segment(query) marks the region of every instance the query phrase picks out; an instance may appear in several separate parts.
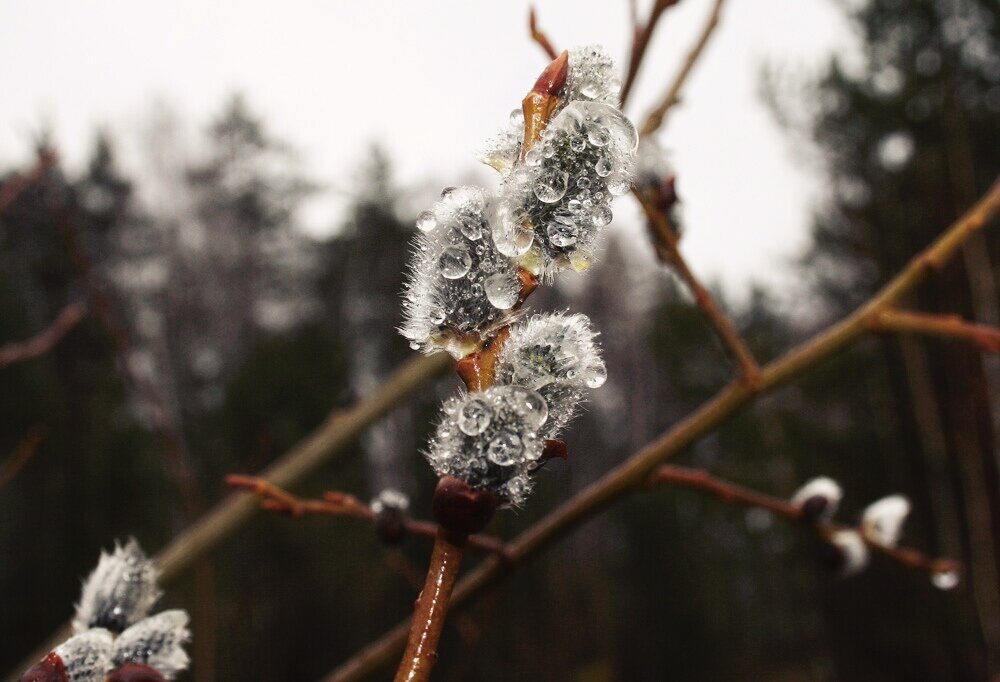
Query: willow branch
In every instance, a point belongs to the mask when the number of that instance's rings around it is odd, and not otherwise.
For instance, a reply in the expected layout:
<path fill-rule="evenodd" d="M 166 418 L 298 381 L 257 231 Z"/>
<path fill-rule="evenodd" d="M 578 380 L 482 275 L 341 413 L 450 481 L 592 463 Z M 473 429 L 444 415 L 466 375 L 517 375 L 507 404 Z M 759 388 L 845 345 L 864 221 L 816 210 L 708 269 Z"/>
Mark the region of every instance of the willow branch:
<path fill-rule="evenodd" d="M 37 453 L 41 444 L 44 440 L 45 434 L 41 426 L 34 426 L 20 439 L 13 452 L 0 463 L 0 488 L 2 488 L 16 477 Z"/>
<path fill-rule="evenodd" d="M 225 482 L 232 487 L 246 489 L 261 498 L 261 509 L 288 514 L 296 518 L 306 515 L 324 515 L 349 517 L 372 522 L 376 522 L 376 514 L 371 507 L 352 495 L 336 491 L 326 491 L 321 499 L 309 499 L 301 498 L 262 478 L 242 475 L 228 475 Z M 496 537 L 480 534 L 469 534 L 468 539 L 469 546 L 504 558 L 506 554 L 506 549 L 503 542 Z M 408 534 L 433 539 L 439 534 L 439 526 L 432 522 L 405 518 L 401 520 L 401 529 Z"/>
<path fill-rule="evenodd" d="M 623 108 L 629 97 L 642 62 L 654 31 L 664 11 L 676 4 L 679 0 L 655 0 L 645 23 L 640 27 L 636 27 L 635 34 L 630 51 L 628 67 L 621 91 L 621 103 Z"/>
<path fill-rule="evenodd" d="M 452 596 L 453 607 L 471 601 L 535 555 L 560 539 L 609 505 L 642 487 L 657 467 L 715 429 L 759 396 L 773 391 L 805 373 L 861 337 L 868 331 L 868 319 L 874 312 L 896 304 L 900 298 L 942 267 L 971 235 L 982 228 L 1000 209 L 1000 181 L 999 177 L 984 197 L 924 251 L 912 259 L 902 271 L 863 305 L 844 319 L 822 331 L 762 368 L 758 389 L 752 392 L 739 380 L 734 381 L 668 431 L 538 521 L 508 543 L 511 561 L 505 564 L 493 558 L 485 560 L 458 583 Z M 397 655 L 406 640 L 409 622 L 403 621 L 341 666 L 328 677 L 329 682 L 359 680 L 388 663 Z"/>
<path fill-rule="evenodd" d="M 777 516 L 806 525 L 821 539 L 827 540 L 839 531 L 850 530 L 857 531 L 868 547 L 907 567 L 935 574 L 959 572 L 961 568 L 960 564 L 952 559 L 931 557 L 917 550 L 904 547 L 892 547 L 872 541 L 858 527 L 822 520 L 814 521 L 804 517 L 801 507 L 783 499 L 770 496 L 716 477 L 702 470 L 663 464 L 649 477 L 648 486 L 669 485 L 685 488 L 712 496 L 727 504 L 763 509 Z"/>
<path fill-rule="evenodd" d="M 37 162 L 28 172 L 22 175 L 16 175 L 0 186 L 0 215 L 2 215 L 24 191 L 43 178 L 51 167 L 57 162 L 57 156 L 53 151 L 47 150 L 40 153 Z"/>
<path fill-rule="evenodd" d="M 42 356 L 54 348 L 86 315 L 85 306 L 79 302 L 74 302 L 64 307 L 50 324 L 43 330 L 28 340 L 10 343 L 0 347 L 0 370 L 13 364 L 37 358 Z"/>
<path fill-rule="evenodd" d="M 699 36 L 685 58 L 679 70 L 670 84 L 664 96 L 648 115 L 640 131 L 643 136 L 652 134 L 660 128 L 668 111 L 679 102 L 680 92 L 693 68 L 703 53 L 705 48 L 719 23 L 721 13 L 725 0 L 714 0 L 713 6 Z"/>
<path fill-rule="evenodd" d="M 531 37 L 541 48 L 546 54 L 550 60 L 554 60 L 558 57 L 558 53 L 553 46 L 545 33 L 538 28 L 536 11 L 533 5 L 529 10 L 529 29 Z"/>
<path fill-rule="evenodd" d="M 760 368 L 753 355 L 740 336 L 732 320 L 723 312 L 714 298 L 693 272 L 679 250 L 677 234 L 664 213 L 651 202 L 640 189 L 634 189 L 633 194 L 642 206 L 652 230 L 657 258 L 672 268 L 692 294 L 696 303 L 711 324 L 726 350 L 738 367 L 741 379 L 749 390 L 755 390 L 760 380 Z"/>
<path fill-rule="evenodd" d="M 868 322 L 872 331 L 884 333 L 895 332 L 920 334 L 960 340 L 970 343 L 981 350 L 990 353 L 1000 353 L 1000 330 L 991 326 L 977 324 L 966 321 L 957 315 L 938 315 L 901 310 L 894 308 L 886 308 L 871 317 Z"/>

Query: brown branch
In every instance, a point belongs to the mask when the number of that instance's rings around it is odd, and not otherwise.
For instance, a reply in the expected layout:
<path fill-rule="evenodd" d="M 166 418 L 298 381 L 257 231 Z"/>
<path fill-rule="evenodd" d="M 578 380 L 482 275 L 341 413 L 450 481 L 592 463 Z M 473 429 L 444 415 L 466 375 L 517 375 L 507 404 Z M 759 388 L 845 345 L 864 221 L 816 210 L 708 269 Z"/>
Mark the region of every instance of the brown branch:
<path fill-rule="evenodd" d="M 952 559 L 931 557 L 917 550 L 903 547 L 891 547 L 868 540 L 859 527 L 821 520 L 815 521 L 805 518 L 801 507 L 783 499 L 763 494 L 713 476 L 706 471 L 663 464 L 648 480 L 649 486 L 672 485 L 689 489 L 713 496 L 728 504 L 764 509 L 780 517 L 807 525 L 822 539 L 827 540 L 839 531 L 855 530 L 870 548 L 907 567 L 925 571 L 931 574 L 957 573 L 961 572 L 961 565 Z"/>
<path fill-rule="evenodd" d="M 535 7 L 531 6 L 529 9 L 529 29 L 531 37 L 542 49 L 551 61 L 557 59 L 559 53 L 555 49 L 544 32 L 539 29 L 537 25 L 537 19 Z"/>
<path fill-rule="evenodd" d="M 712 295 L 692 271 L 678 248 L 678 235 L 667 218 L 640 189 L 636 188 L 632 192 L 644 210 L 653 233 L 654 243 L 657 256 L 662 262 L 672 267 L 693 296 L 697 305 L 708 319 L 722 342 L 724 347 L 739 368 L 741 379 L 749 390 L 755 390 L 760 383 L 760 368 L 749 349 L 741 338 L 732 321 L 720 308 Z"/>
<path fill-rule="evenodd" d="M 623 108 L 630 95 L 636 78 L 653 33 L 664 11 L 678 2 L 678 0 L 655 0 L 646 21 L 641 27 L 636 26 L 629 57 L 629 62 L 621 92 L 621 103 Z"/>
<path fill-rule="evenodd" d="M 900 310 L 895 308 L 886 308 L 871 316 L 868 321 L 869 327 L 872 331 L 883 333 L 893 332 L 912 333 L 950 338 L 969 342 L 984 352 L 993 353 L 1000 353 L 1000 329 L 989 326 L 972 323 L 964 320 L 959 315 L 938 315 Z"/>
<path fill-rule="evenodd" d="M 37 425 L 30 429 L 19 441 L 12 453 L 0 463 L 0 488 L 2 488 L 15 478 L 38 452 L 39 448 L 45 437 L 44 429 Z"/>
<path fill-rule="evenodd" d="M 44 177 L 48 171 L 57 162 L 57 155 L 52 150 L 45 150 L 39 153 L 39 157 L 33 168 L 23 175 L 16 175 L 0 186 L 0 216 L 4 213 L 23 192 Z"/>
<path fill-rule="evenodd" d="M 714 0 L 714 5 L 702 30 L 661 100 L 648 115 L 640 131 L 642 136 L 650 135 L 660 128 L 668 111 L 679 102 L 680 92 L 693 68 L 700 57 L 719 23 L 721 11 L 725 0 Z"/>
<path fill-rule="evenodd" d="M 13 364 L 37 358 L 47 353 L 59 343 L 86 315 L 85 306 L 79 302 L 74 302 L 64 307 L 50 324 L 43 330 L 28 340 L 10 343 L 0 347 L 0 370 Z"/>
<path fill-rule="evenodd" d="M 376 515 L 369 505 L 348 494 L 335 491 L 325 492 L 321 500 L 301 498 L 262 478 L 258 477 L 232 474 L 226 477 L 226 483 L 235 488 L 243 488 L 262 498 L 261 508 L 270 511 L 289 514 L 296 518 L 306 515 L 318 515 L 345 516 L 375 522 Z M 496 537 L 480 534 L 471 534 L 468 538 L 468 546 L 505 558 L 507 553 L 504 543 Z M 439 528 L 437 524 L 427 521 L 404 518 L 401 523 L 402 530 L 411 535 L 433 539 L 438 536 Z"/>
<path fill-rule="evenodd" d="M 457 584 L 452 597 L 453 607 L 471 601 L 540 551 L 557 541 L 610 504 L 643 486 L 649 475 L 666 460 L 682 451 L 713 430 L 758 396 L 771 392 L 819 364 L 865 334 L 869 317 L 876 311 L 892 305 L 950 259 L 967 238 L 985 225 L 1000 209 L 1000 181 L 999 177 L 986 194 L 929 247 L 912 259 L 902 271 L 866 303 L 844 319 L 819 333 L 762 368 L 758 391 L 751 391 L 740 381 L 733 381 L 712 398 L 661 436 L 528 528 L 508 544 L 512 561 L 505 564 L 494 558 L 485 560 Z M 403 621 L 341 666 L 328 677 L 329 682 L 344 682 L 361 679 L 387 663 L 401 650 L 406 640 L 409 624 Z"/>

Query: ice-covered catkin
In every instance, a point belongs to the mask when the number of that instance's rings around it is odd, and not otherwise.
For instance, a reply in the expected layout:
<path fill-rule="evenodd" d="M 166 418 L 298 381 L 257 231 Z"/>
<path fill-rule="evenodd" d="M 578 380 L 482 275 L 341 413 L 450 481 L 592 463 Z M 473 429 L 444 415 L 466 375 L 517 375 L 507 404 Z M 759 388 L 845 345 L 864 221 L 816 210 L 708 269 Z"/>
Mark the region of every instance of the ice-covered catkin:
<path fill-rule="evenodd" d="M 572 101 L 556 115 L 542 133 L 540 140 L 525 155 L 524 162 L 504 178 L 491 227 L 499 252 L 517 259 L 520 264 L 535 274 L 551 275 L 567 267 L 581 272 L 590 266 L 601 229 L 612 221 L 612 199 L 630 190 L 638 137 L 634 126 L 617 108 L 600 102 Z"/>
<path fill-rule="evenodd" d="M 443 405 L 441 418 L 426 455 L 434 471 L 440 476 L 452 476 L 465 482 L 475 489 L 492 491 L 501 502 L 517 506 L 523 503 L 531 489 L 530 473 L 537 465 L 543 454 L 543 440 L 539 434 L 549 417 L 548 404 L 538 392 L 522 386 L 496 385 L 484 391 L 472 393 L 450 399 Z"/>
<path fill-rule="evenodd" d="M 417 217 L 417 226 L 420 231 L 416 239 L 409 277 L 404 293 L 404 323 L 400 331 L 414 346 L 427 352 L 444 348 L 457 358 L 476 350 L 489 333 L 510 320 L 512 310 L 519 301 L 521 287 L 517 265 L 508 257 L 498 252 L 491 238 L 488 217 L 493 208 L 493 199 L 479 187 L 459 187 L 448 189 L 434 207 Z"/>
<path fill-rule="evenodd" d="M 106 629 L 96 628 L 75 635 L 57 647 L 54 652 L 62 661 L 69 682 L 102 682 L 110 662 L 112 649 L 112 634 Z"/>
<path fill-rule="evenodd" d="M 123 546 L 116 546 L 111 555 L 102 552 L 97 566 L 84 583 L 80 601 L 76 608 L 73 627 L 76 632 L 83 632 L 91 628 L 105 628 L 118 633 L 145 616 L 162 593 L 156 585 L 156 573 L 153 564 L 146 556 L 135 540 L 130 540 Z"/>
<path fill-rule="evenodd" d="M 618 107 L 620 103 L 621 82 L 618 76 L 618 67 L 601 45 L 589 45 L 570 49 L 569 54 L 569 70 L 564 95 L 565 101 L 594 101 Z"/>
<path fill-rule="evenodd" d="M 182 646 L 190 639 L 190 633 L 187 627 L 189 614 L 182 610 L 167 610 L 145 619 L 128 628 L 114 641 L 111 662 L 112 667 L 116 668 L 128 663 L 148 665 L 156 670 L 169 680 L 188 667 L 189 659 Z"/>
<path fill-rule="evenodd" d="M 911 510 L 911 506 L 907 498 L 901 495 L 892 495 L 876 501 L 867 507 L 863 512 L 861 526 L 864 535 L 870 542 L 889 547 L 894 547 L 901 537 L 904 523 Z"/>
<path fill-rule="evenodd" d="M 514 325 L 498 356 L 495 372 L 495 384 L 519 385 L 538 392 L 546 401 L 549 417 L 541 431 L 542 438 L 555 438 L 577 412 L 588 389 L 600 387 L 605 381 L 607 374 L 590 320 L 585 315 L 556 313 L 535 316 Z"/>
<path fill-rule="evenodd" d="M 829 542 L 838 554 L 838 571 L 844 578 L 859 573 L 866 568 L 869 562 L 869 550 L 862 537 L 856 530 L 842 530 L 836 532 L 830 537 Z"/>

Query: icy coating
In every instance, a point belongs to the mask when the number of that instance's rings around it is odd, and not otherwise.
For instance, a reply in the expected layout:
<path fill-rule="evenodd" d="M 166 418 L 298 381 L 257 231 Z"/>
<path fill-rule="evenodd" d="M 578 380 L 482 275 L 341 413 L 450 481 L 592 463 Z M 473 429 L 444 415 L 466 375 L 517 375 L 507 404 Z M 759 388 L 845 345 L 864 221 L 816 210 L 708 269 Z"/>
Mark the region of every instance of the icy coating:
<path fill-rule="evenodd" d="M 168 610 L 145 619 L 124 631 L 114 642 L 111 658 L 112 668 L 116 668 L 128 663 L 134 663 L 147 665 L 155 669 L 168 679 L 172 679 L 180 672 L 186 669 L 190 659 L 182 646 L 191 638 L 187 628 L 188 614 L 182 610 Z"/>
<path fill-rule="evenodd" d="M 474 488 L 493 491 L 503 502 L 516 506 L 522 505 L 532 487 L 529 476 L 541 457 L 544 444 L 539 432 L 547 420 L 549 411 L 545 400 L 539 393 L 521 386 L 497 385 L 484 391 L 451 398 L 443 406 L 441 419 L 426 456 L 434 471 L 440 476 L 449 475 L 464 481 Z"/>
<path fill-rule="evenodd" d="M 520 385 L 538 392 L 545 400 L 549 408 L 549 418 L 539 434 L 546 439 L 555 438 L 576 414 L 588 390 L 605 384 L 607 373 L 590 321 L 584 314 L 557 314 L 537 315 L 516 325 L 502 348 L 497 361 L 495 380 L 498 384 Z"/>
<path fill-rule="evenodd" d="M 415 242 L 410 274 L 404 293 L 404 323 L 400 330 L 414 348 L 430 352 L 439 348 L 446 349 L 456 357 L 461 357 L 476 349 L 490 331 L 508 322 L 520 288 L 516 264 L 498 252 L 490 236 L 487 217 L 493 201 L 482 188 L 458 187 L 445 190 L 443 197 L 432 209 L 418 216 L 417 226 L 420 231 Z"/>
<path fill-rule="evenodd" d="M 112 634 L 106 629 L 92 629 L 72 637 L 57 647 L 54 651 L 62 660 L 69 682 L 101 682 L 109 668 L 112 646 Z"/>
<path fill-rule="evenodd" d="M 564 96 L 567 101 L 594 101 L 619 107 L 620 99 L 621 82 L 617 74 L 618 70 L 614 61 L 600 45 L 589 45 L 575 48 L 569 51 L 569 71 Z"/>
<path fill-rule="evenodd" d="M 84 583 L 80 601 L 76 608 L 73 626 L 75 632 L 83 632 L 91 628 L 105 628 L 115 632 L 119 632 L 146 616 L 161 594 L 156 584 L 156 573 L 153 565 L 133 538 L 123 546 L 116 546 L 112 554 L 102 552 L 97 566 Z"/>

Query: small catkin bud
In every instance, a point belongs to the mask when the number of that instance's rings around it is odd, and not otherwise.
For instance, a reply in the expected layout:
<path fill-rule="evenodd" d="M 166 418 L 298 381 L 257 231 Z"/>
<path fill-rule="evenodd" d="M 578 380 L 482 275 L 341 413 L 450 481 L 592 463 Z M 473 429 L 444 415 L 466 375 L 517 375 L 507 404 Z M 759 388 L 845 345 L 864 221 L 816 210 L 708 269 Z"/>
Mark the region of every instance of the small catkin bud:
<path fill-rule="evenodd" d="M 848 577 L 859 573 L 866 568 L 869 562 L 869 550 L 863 538 L 856 530 L 842 530 L 834 533 L 829 540 L 830 546 L 836 550 L 834 567 L 842 577 Z"/>
<path fill-rule="evenodd" d="M 861 526 L 864 536 L 871 542 L 888 547 L 895 547 L 901 537 L 904 523 L 911 510 L 911 506 L 907 498 L 901 495 L 892 495 L 878 500 L 867 507 L 863 512 Z"/>
<path fill-rule="evenodd" d="M 548 404 L 538 392 L 521 386 L 494 386 L 484 391 L 467 394 L 448 400 L 442 408 L 442 416 L 426 456 L 434 471 L 440 476 L 450 476 L 466 483 L 474 489 L 492 492 L 500 502 L 517 506 L 522 505 L 532 487 L 529 475 L 542 456 L 544 443 L 538 432 L 548 418 Z"/>
<path fill-rule="evenodd" d="M 73 636 L 55 649 L 54 653 L 62 660 L 67 678 L 71 682 L 101 682 L 110 663 L 112 648 L 112 633 L 105 629 L 96 628 Z"/>
<path fill-rule="evenodd" d="M 148 559 L 135 540 L 131 539 L 123 546 L 116 546 L 111 555 L 102 552 L 97 566 L 84 583 L 80 599 L 73 622 L 75 632 L 83 632 L 92 628 L 105 628 L 115 632 L 120 632 L 146 615 L 162 593 L 156 585 L 156 572 L 152 562 Z"/>
<path fill-rule="evenodd" d="M 189 614 L 182 610 L 168 610 L 142 620 L 124 631 L 114 642 L 111 660 L 112 667 L 117 668 L 130 663 L 150 666 L 168 679 L 172 679 L 187 667 L 189 659 L 182 646 L 190 639 L 190 633 L 187 627 Z"/>
<path fill-rule="evenodd" d="M 497 250 L 491 238 L 489 223 L 493 200 L 483 189 L 475 187 L 450 188 L 434 207 L 418 216 L 417 226 L 420 231 L 416 239 L 409 278 L 404 291 L 404 323 L 400 330 L 403 336 L 410 339 L 412 347 L 429 352 L 443 348 L 458 358 L 476 350 L 491 331 L 508 322 L 518 301 L 521 285 L 516 264 Z"/>
<path fill-rule="evenodd" d="M 404 525 L 409 505 L 409 498 L 401 492 L 391 489 L 384 489 L 369 504 L 374 515 L 375 527 L 379 537 L 385 544 L 392 545 L 398 544 L 405 538 L 405 529 Z"/>
<path fill-rule="evenodd" d="M 843 495 L 843 491 L 837 482 L 827 477 L 816 477 L 805 484 L 791 497 L 791 503 L 801 510 L 804 519 L 809 521 L 830 520 L 835 515 Z"/>
<path fill-rule="evenodd" d="M 510 335 L 503 345 L 497 359 L 495 378 L 496 384 L 519 385 L 538 392 L 544 399 L 548 407 L 548 418 L 539 433 L 545 439 L 554 439 L 576 414 L 588 390 L 603 385 L 608 377 L 596 340 L 596 333 L 585 315 L 556 313 L 534 316 L 513 326 Z"/>

